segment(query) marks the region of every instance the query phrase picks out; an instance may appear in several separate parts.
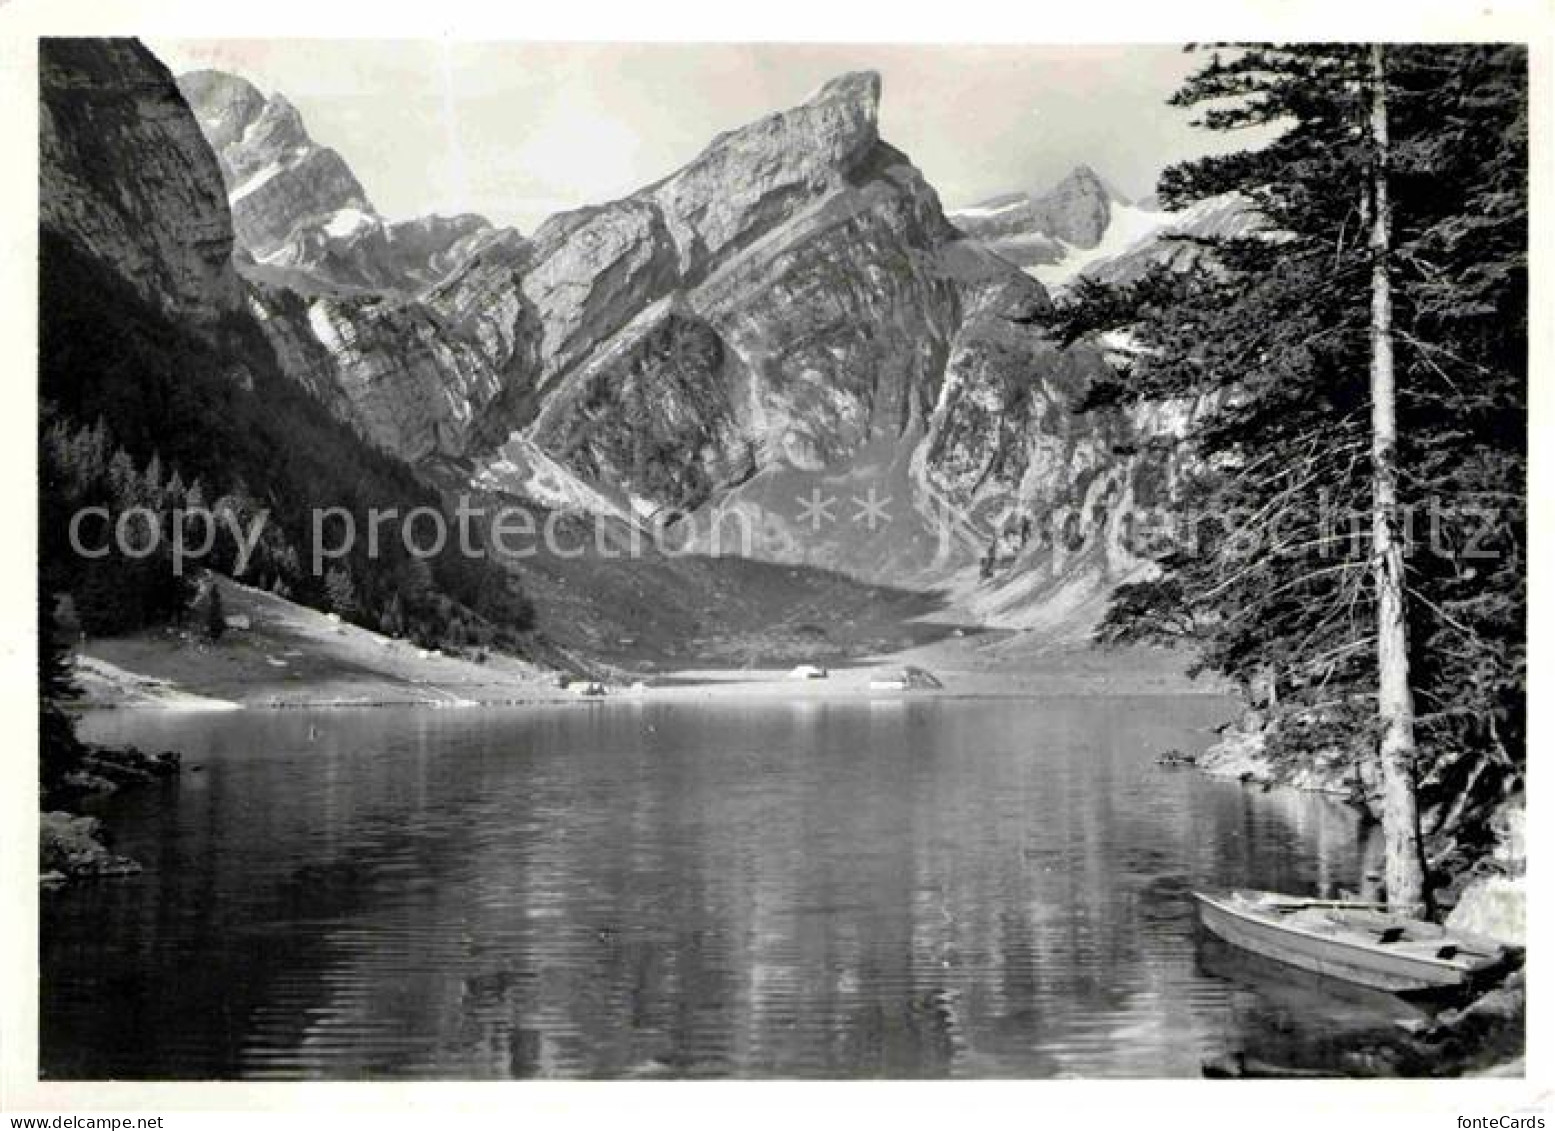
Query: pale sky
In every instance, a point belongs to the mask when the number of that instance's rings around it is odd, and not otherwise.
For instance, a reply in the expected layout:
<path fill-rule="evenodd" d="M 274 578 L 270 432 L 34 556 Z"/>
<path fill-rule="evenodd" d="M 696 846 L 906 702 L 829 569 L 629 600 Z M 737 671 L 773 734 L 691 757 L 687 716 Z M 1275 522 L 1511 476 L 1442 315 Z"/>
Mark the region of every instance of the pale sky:
<path fill-rule="evenodd" d="M 696 155 L 715 134 L 801 101 L 823 81 L 847 70 L 874 69 L 882 73 L 881 136 L 911 157 L 952 209 L 1004 192 L 1045 188 L 1080 163 L 1087 163 L 1131 199 L 1151 193 L 1160 168 L 1177 159 L 1248 142 L 1191 128 L 1188 114 L 1164 103 L 1197 60 L 1174 46 L 1050 46 L 554 44 L 425 40 L 153 40 L 148 44 L 176 74 L 206 66 L 242 74 L 267 94 L 281 92 L 299 108 L 314 139 L 341 152 L 380 211 L 394 220 L 431 212 L 471 211 L 530 232 L 552 212 L 615 199 L 667 174 Z"/>

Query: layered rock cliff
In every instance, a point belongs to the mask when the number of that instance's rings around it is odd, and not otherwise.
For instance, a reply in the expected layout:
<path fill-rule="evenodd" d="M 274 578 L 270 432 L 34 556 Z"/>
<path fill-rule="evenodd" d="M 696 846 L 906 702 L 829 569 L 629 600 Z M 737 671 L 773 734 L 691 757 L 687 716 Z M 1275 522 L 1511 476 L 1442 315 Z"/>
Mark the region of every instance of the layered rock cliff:
<path fill-rule="evenodd" d="M 515 413 L 507 441 L 478 467 L 481 482 L 518 493 L 558 490 L 553 464 L 638 516 L 685 516 L 744 507 L 759 535 L 751 547 L 758 555 L 800 559 L 883 580 L 962 566 L 981 540 L 962 512 L 993 492 L 1037 506 L 1070 490 L 1082 461 L 1106 462 L 1110 440 L 1067 410 L 1084 383 L 1085 350 L 1063 356 L 1011 321 L 1048 303 L 1040 285 L 955 230 L 916 168 L 877 134 L 879 77 L 856 73 L 830 82 L 805 103 L 721 137 L 687 168 L 617 204 L 554 218 L 535 233 L 533 262 L 519 285 L 541 328 L 534 380 L 521 382 L 534 411 Z M 794 498 L 846 479 L 858 486 L 871 477 L 898 502 L 892 530 L 861 528 L 843 516 L 826 529 L 803 529 Z M 955 527 L 947 552 L 941 521 Z"/>
<path fill-rule="evenodd" d="M 174 316 L 208 324 L 239 306 L 242 288 L 231 266 L 232 228 L 224 186 L 166 68 L 136 40 L 53 40 L 40 53 L 40 225 L 67 237 L 120 274 L 146 300 Z M 113 171 L 125 162 L 134 165 L 135 177 L 115 178 Z"/>

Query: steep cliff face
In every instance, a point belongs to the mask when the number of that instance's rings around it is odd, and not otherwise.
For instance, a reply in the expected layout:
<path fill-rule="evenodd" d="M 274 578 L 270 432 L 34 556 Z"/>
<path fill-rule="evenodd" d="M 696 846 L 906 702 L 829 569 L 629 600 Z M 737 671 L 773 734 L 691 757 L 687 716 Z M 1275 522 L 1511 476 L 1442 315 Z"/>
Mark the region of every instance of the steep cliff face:
<path fill-rule="evenodd" d="M 183 563 L 185 571 L 209 566 L 249 583 L 285 591 L 313 607 L 350 605 L 369 624 L 389 623 L 446 646 L 467 642 L 469 625 L 481 625 L 503 649 L 525 649 L 531 607 L 500 566 L 449 552 L 416 562 L 399 539 L 348 548 L 329 568 L 346 572 L 330 580 L 310 561 L 317 507 L 339 507 L 360 517 L 376 506 L 407 512 L 442 502 L 423 474 L 363 442 L 359 433 L 333 417 L 355 409 L 315 339 L 297 337 L 298 358 L 288 357 L 249 313 L 273 301 L 283 322 L 294 307 L 308 326 L 307 299 L 289 292 L 246 293 L 229 262 L 233 239 L 217 161 L 168 72 L 137 42 L 103 40 L 43 40 L 39 49 L 43 146 L 40 179 L 38 354 L 40 482 L 39 580 L 48 590 L 71 593 L 94 636 L 157 627 L 182 615 L 190 596 L 172 581 L 166 538 L 150 559 L 108 553 L 88 559 L 71 549 L 65 519 L 85 500 L 148 504 L 162 516 L 203 505 L 265 519 L 252 529 L 251 551 L 232 553 L 208 542 Z M 401 339 L 439 352 L 456 350 L 437 329 L 374 307 L 360 317 L 390 322 Z M 322 364 L 332 380 L 309 386 L 305 362 Z M 411 403 L 408 411 L 429 422 L 437 417 Z M 472 371 L 456 358 L 442 363 L 450 371 Z"/>
<path fill-rule="evenodd" d="M 300 290 L 283 277 L 253 280 L 248 303 L 290 374 L 369 441 L 409 462 L 427 464 L 461 461 L 490 444 L 488 417 L 505 416 L 496 406 L 523 403 L 533 381 L 540 328 L 518 285 L 522 269 L 530 261 L 530 245 L 514 232 L 487 230 L 471 243 L 461 272 L 413 299 L 394 291 Z"/>
<path fill-rule="evenodd" d="M 449 329 L 428 306 L 390 296 L 304 296 L 285 288 L 255 285 L 249 306 L 287 370 L 339 418 L 350 423 L 376 445 L 407 460 L 425 462 L 463 455 L 478 412 L 501 392 L 504 377 L 477 342 Z"/>
<path fill-rule="evenodd" d="M 40 51 L 40 224 L 66 237 L 122 275 L 142 297 L 169 314 L 209 324 L 240 305 L 240 284 L 231 267 L 232 240 L 230 215 L 222 181 L 167 69 L 136 40 L 58 40 Z M 113 171 L 126 162 L 135 168 L 133 178 L 114 178 Z"/>
<path fill-rule="evenodd" d="M 871 580 L 945 589 L 961 607 L 1009 624 L 1035 617 L 1056 593 L 1099 609 L 1099 593 L 1141 568 L 1124 538 L 1102 538 L 1126 506 L 1160 486 L 1165 474 L 1152 454 L 1138 454 L 1140 437 L 1166 422 L 1072 411 L 1101 362 L 1094 349 L 1059 351 L 1015 319 L 1049 303 L 1040 284 L 947 222 L 936 195 L 906 158 L 877 136 L 877 76 L 852 74 L 830 83 L 805 104 L 719 138 L 688 168 L 618 204 L 554 219 L 535 235 L 536 263 L 521 285 L 543 328 L 530 417 L 517 416 L 507 442 L 477 464 L 481 483 L 563 505 L 682 520 L 681 537 L 695 549 L 819 565 Z M 1067 542 L 1039 536 L 1054 514 L 1070 515 Z"/>
<path fill-rule="evenodd" d="M 297 109 L 280 94 L 267 98 L 246 79 L 208 69 L 180 76 L 178 84 L 218 160 L 229 197 L 236 242 L 245 255 L 238 263 L 246 275 L 308 291 L 413 293 L 440 280 L 494 232 L 484 219 L 475 215 L 431 216 L 393 224 L 382 218 L 340 154 L 312 140 Z"/>
<path fill-rule="evenodd" d="M 864 73 L 831 81 L 804 104 L 718 138 L 688 167 L 620 202 L 554 217 L 531 241 L 488 239 L 460 268 L 412 301 L 389 296 L 291 295 L 271 289 L 258 297 L 267 326 L 306 384 L 324 393 L 374 440 L 410 459 L 476 458 L 520 434 L 576 475 L 599 480 L 641 513 L 688 509 L 773 459 L 813 468 L 844 461 L 863 444 L 923 420 L 936 397 L 950 343 L 992 272 L 1014 312 L 1043 300 L 1041 289 L 959 237 L 911 163 L 877 137 L 879 76 Z M 213 144 L 254 129 L 231 125 L 261 105 L 240 86 L 203 79 L 199 93 Z"/>
<path fill-rule="evenodd" d="M 964 371 L 953 363 L 950 382 L 961 408 L 948 412 L 938 461 L 946 490 L 973 498 L 972 507 L 988 517 L 979 527 L 986 540 L 975 586 L 960 582 L 961 606 L 983 618 L 1069 636 L 1101 615 L 1112 586 L 1146 572 L 1150 538 L 1169 533 L 1192 457 L 1180 443 L 1207 404 L 1161 403 L 1138 407 L 1124 415 L 1089 413 L 1080 421 L 1067 408 L 1101 370 L 1099 352 L 1071 350 L 1051 357 L 1048 382 L 1000 386 L 982 374 L 983 355 L 972 354 Z M 1261 227 L 1251 202 L 1234 194 L 1210 198 L 1180 211 L 1165 211 L 1154 200 L 1131 204 L 1114 195 L 1089 169 L 1080 169 L 1052 192 L 1034 199 L 1015 193 L 951 215 L 957 225 L 991 250 L 1021 267 L 1056 295 L 1083 278 L 1116 284 L 1137 279 L 1153 268 L 1186 269 L 1204 253 L 1197 239 L 1246 235 Z"/>
<path fill-rule="evenodd" d="M 959 234 L 945 219 L 935 194 L 905 157 L 878 137 L 879 76 L 859 73 L 831 81 L 804 104 L 724 135 L 685 169 L 617 204 L 555 218 L 540 229 L 521 289 L 541 328 L 534 416 L 514 418 L 516 438 L 537 445 L 579 478 L 619 493 L 622 504 L 639 515 L 685 514 L 762 472 L 843 472 L 879 445 L 911 447 L 924 433 L 953 351 L 985 330 L 973 315 L 1014 316 L 1046 301 L 1040 287 Z"/>
<path fill-rule="evenodd" d="M 199 70 L 177 80 L 220 166 L 236 236 L 236 269 L 251 283 L 246 301 L 293 377 L 372 443 L 413 462 L 461 459 L 477 444 L 486 411 L 503 393 L 520 399 L 538 332 L 517 288 L 517 274 L 531 259 L 528 242 L 513 230 L 494 228 L 479 216 L 428 216 L 400 222 L 384 220 L 342 157 L 312 140 L 297 110 L 280 94 L 267 97 L 240 76 Z"/>

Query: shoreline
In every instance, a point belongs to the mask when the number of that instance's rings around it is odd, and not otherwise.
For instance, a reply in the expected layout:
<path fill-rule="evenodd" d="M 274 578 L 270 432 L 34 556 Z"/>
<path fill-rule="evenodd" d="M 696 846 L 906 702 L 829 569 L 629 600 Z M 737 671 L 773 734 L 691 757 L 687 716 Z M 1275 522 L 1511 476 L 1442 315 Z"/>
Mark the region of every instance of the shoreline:
<path fill-rule="evenodd" d="M 789 690 L 775 682 L 753 682 L 723 694 L 692 688 L 651 688 L 642 693 L 623 692 L 592 697 L 563 695 L 496 698 L 462 701 L 405 698 L 357 700 L 346 699 L 224 702 L 213 706 L 184 706 L 173 704 L 86 702 L 76 705 L 71 712 L 77 716 L 102 712 L 160 712 L 169 714 L 238 711 L 262 711 L 367 710 L 413 708 L 440 710 L 473 710 L 536 706 L 606 707 L 621 704 L 752 701 L 821 702 L 1034 701 L 1053 699 L 1137 699 L 1191 697 L 1216 698 L 1218 693 L 1157 690 L 1117 691 L 1036 690 L 1028 691 L 932 691 L 918 690 L 799 696 L 780 693 Z"/>
<path fill-rule="evenodd" d="M 526 679 L 514 686 L 487 679 L 394 682 L 375 675 L 329 681 L 329 690 L 322 692 L 277 681 L 256 681 L 248 685 L 184 686 L 169 680 L 121 671 L 128 679 L 98 680 L 71 708 L 74 715 L 104 711 L 150 711 L 191 714 L 238 710 L 340 710 L 415 707 L 442 711 L 571 704 L 596 707 L 613 704 L 767 702 L 917 702 L 939 700 L 1033 700 L 1067 698 L 1156 698 L 1184 696 L 1225 699 L 1230 712 L 1235 699 L 1222 688 L 1127 670 L 1106 674 L 1013 668 L 980 669 L 937 667 L 929 669 L 945 685 L 938 688 L 882 689 L 869 686 L 878 672 L 923 664 L 922 648 L 906 652 L 859 659 L 858 666 L 836 669 L 825 679 L 798 679 L 779 668 L 697 668 L 653 673 L 640 682 L 592 680 L 605 688 L 603 694 L 583 695 L 549 680 Z M 100 674 L 107 665 L 92 658 L 92 667 Z"/>
<path fill-rule="evenodd" d="M 1229 698 L 1228 688 L 1210 679 L 1187 679 L 1179 656 L 1153 648 L 1106 650 L 1009 630 L 956 631 L 928 642 L 881 650 L 863 647 L 796 654 L 791 643 L 753 635 L 743 663 L 731 664 L 726 649 L 710 648 L 699 657 L 685 641 L 659 648 L 636 646 L 572 661 L 572 672 L 562 673 L 507 654 L 444 655 L 355 625 L 230 581 L 222 586 L 227 605 L 241 624 L 214 643 L 195 633 L 170 630 L 79 643 L 76 660 L 81 693 L 71 710 L 149 710 L 191 712 L 246 709 L 343 709 L 410 706 L 445 709 L 613 702 L 832 701 L 1205 695 Z M 872 678 L 918 667 L 936 676 L 943 687 L 890 690 L 869 687 Z M 582 696 L 559 684 L 565 679 L 601 684 L 603 696 Z M 793 679 L 791 670 L 805 663 L 829 669 L 825 679 Z"/>

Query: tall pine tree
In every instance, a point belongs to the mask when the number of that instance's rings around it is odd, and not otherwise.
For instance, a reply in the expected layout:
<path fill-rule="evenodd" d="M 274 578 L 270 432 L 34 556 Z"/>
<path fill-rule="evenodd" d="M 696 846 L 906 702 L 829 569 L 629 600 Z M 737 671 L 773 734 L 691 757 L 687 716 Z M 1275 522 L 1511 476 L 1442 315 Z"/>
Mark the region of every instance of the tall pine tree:
<path fill-rule="evenodd" d="M 1204 666 L 1265 689 L 1276 751 L 1297 759 L 1324 745 L 1366 749 L 1379 777 L 1390 852 L 1389 899 L 1416 907 L 1424 892 L 1414 796 L 1425 787 L 1424 833 L 1446 832 L 1471 806 L 1518 782 L 1523 758 L 1524 473 L 1526 446 L 1526 54 L 1509 46 L 1229 46 L 1217 49 L 1174 98 L 1214 131 L 1271 126 L 1280 132 L 1268 144 L 1167 169 L 1159 189 L 1169 206 L 1236 191 L 1261 218 L 1256 231 L 1204 242 L 1193 271 L 1157 271 L 1125 287 L 1081 284 L 1054 319 L 1063 337 L 1126 330 L 1133 348 L 1113 381 L 1092 390 L 1092 405 L 1175 399 L 1198 407 L 1183 509 L 1200 518 L 1161 558 L 1158 578 L 1120 591 L 1101 633 L 1106 639 L 1190 639 Z"/>

